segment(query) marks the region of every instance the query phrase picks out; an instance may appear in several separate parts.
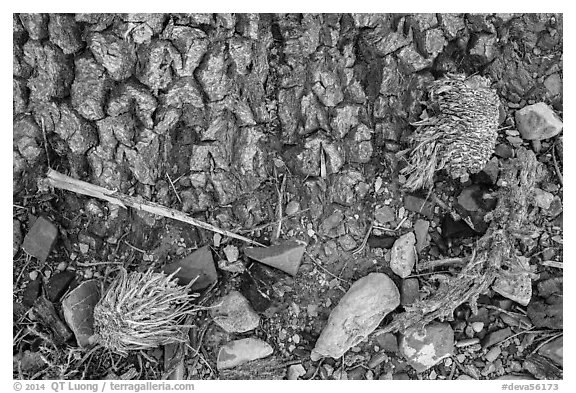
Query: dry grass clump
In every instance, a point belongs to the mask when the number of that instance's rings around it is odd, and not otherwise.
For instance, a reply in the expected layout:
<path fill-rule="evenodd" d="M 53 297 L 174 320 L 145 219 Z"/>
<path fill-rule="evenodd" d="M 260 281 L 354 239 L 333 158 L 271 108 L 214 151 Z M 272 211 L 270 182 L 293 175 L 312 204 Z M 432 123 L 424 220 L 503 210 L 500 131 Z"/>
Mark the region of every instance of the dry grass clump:
<path fill-rule="evenodd" d="M 174 276 L 176 272 L 169 275 L 162 273 L 156 273 L 149 269 L 146 273 L 136 272 L 127 273 L 123 268 L 94 309 L 94 315 L 95 341 L 106 348 L 121 354 L 125 354 L 129 351 L 138 350 L 144 350 L 172 343 L 182 342 L 186 340 L 185 327 L 182 323 L 185 317 L 197 310 L 193 303 L 196 294 L 189 293 L 193 281 L 186 286 L 179 286 Z"/>
<path fill-rule="evenodd" d="M 409 165 L 401 172 L 408 177 L 404 187 L 410 191 L 432 187 L 434 174 L 444 168 L 452 178 L 460 178 L 481 171 L 494 152 L 499 116 L 499 100 L 495 91 L 490 88 L 488 79 L 478 76 L 474 76 L 467 78 L 463 75 L 449 75 L 431 83 L 429 90 L 429 108 L 432 113 L 430 117 L 414 124 L 418 126 L 412 138 L 413 144 L 408 157 Z"/>

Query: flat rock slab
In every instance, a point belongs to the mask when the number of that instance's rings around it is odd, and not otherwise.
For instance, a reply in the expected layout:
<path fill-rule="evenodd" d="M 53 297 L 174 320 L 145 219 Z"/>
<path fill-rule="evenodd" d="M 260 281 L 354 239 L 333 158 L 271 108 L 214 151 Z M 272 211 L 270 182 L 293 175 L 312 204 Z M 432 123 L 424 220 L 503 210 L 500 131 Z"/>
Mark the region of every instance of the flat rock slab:
<path fill-rule="evenodd" d="M 390 267 L 393 272 L 402 278 L 405 278 L 410 275 L 416 262 L 416 251 L 415 247 L 416 239 L 413 232 L 410 232 L 403 235 L 396 240 L 392 248 L 391 253 Z"/>
<path fill-rule="evenodd" d="M 32 227 L 25 237 L 23 242 L 22 247 L 26 252 L 36 258 L 41 262 L 45 262 L 56 241 L 58 233 L 58 230 L 54 224 L 49 220 L 43 217 L 39 217 L 34 223 Z"/>
<path fill-rule="evenodd" d="M 243 339 L 237 340 L 228 343 L 220 348 L 217 359 L 217 366 L 218 370 L 229 369 L 246 363 L 251 361 L 269 356 L 273 353 L 273 348 L 267 343 L 261 340 L 253 338 L 247 338 Z"/>
<path fill-rule="evenodd" d="M 558 366 L 563 367 L 563 338 L 562 336 L 546 344 L 539 349 L 538 353 L 543 356 L 546 357 L 552 361 Z"/>
<path fill-rule="evenodd" d="M 504 274 L 497 278 L 492 286 L 493 290 L 503 296 L 524 306 L 528 305 L 532 297 L 532 283 L 530 271 L 530 266 L 527 258 L 522 257 L 518 257 L 515 261 L 511 261 L 510 265 L 509 274 Z"/>
<path fill-rule="evenodd" d="M 401 336 L 400 343 L 400 352 L 417 372 L 422 372 L 432 367 L 437 364 L 443 359 L 454 353 L 454 333 L 451 327 L 448 323 L 442 323 L 432 322 L 424 328 L 424 332 L 420 332 L 416 329 L 412 329 Z"/>
<path fill-rule="evenodd" d="M 224 329 L 227 333 L 241 333 L 250 331 L 258 327 L 260 320 L 259 315 L 254 311 L 246 298 L 239 291 L 234 291 L 214 302 L 220 306 L 211 309 L 210 314 L 214 320 L 214 322 Z"/>
<path fill-rule="evenodd" d="M 22 242 L 22 233 L 21 224 L 19 220 L 17 219 L 13 219 L 13 256 L 15 256 L 19 250 L 20 246 Z"/>
<path fill-rule="evenodd" d="M 179 280 L 179 284 L 186 285 L 196 278 L 197 278 L 192 286 L 192 290 L 200 290 L 205 288 L 217 281 L 218 278 L 212 254 L 210 250 L 209 246 L 204 246 L 193 252 L 193 253 L 181 260 L 164 266 L 163 273 L 170 274 L 181 268 L 175 276 Z"/>
<path fill-rule="evenodd" d="M 373 332 L 387 314 L 396 308 L 400 303 L 400 295 L 398 289 L 392 280 L 385 273 L 372 273 L 355 282 L 331 313 L 311 355 L 313 361 L 325 357 L 340 358 L 344 353 L 364 339 Z"/>
<path fill-rule="evenodd" d="M 274 267 L 294 276 L 296 275 L 300 266 L 305 249 L 305 245 L 294 241 L 289 241 L 279 245 L 275 245 L 268 247 L 249 247 L 244 250 L 246 256 L 261 263 Z"/>
<path fill-rule="evenodd" d="M 561 120 L 549 106 L 542 102 L 526 106 L 515 113 L 515 117 L 518 130 L 524 139 L 529 140 L 542 140 L 550 138 L 558 134 L 563 129 L 563 124 Z"/>
<path fill-rule="evenodd" d="M 90 346 L 90 338 L 94 333 L 94 308 L 100 299 L 100 283 L 96 280 L 90 280 L 82 283 L 66 295 L 62 302 L 62 308 L 65 320 L 75 335 L 78 345 L 85 348 Z"/>

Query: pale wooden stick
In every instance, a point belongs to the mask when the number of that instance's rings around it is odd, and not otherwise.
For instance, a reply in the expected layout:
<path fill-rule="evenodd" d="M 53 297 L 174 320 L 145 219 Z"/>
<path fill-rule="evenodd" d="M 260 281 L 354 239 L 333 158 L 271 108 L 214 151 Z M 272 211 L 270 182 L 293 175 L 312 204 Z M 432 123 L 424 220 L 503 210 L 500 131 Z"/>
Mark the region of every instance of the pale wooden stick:
<path fill-rule="evenodd" d="M 51 169 L 49 169 L 47 176 L 47 180 L 52 187 L 66 190 L 80 194 L 102 199 L 125 208 L 130 207 L 150 213 L 184 222 L 203 229 L 207 230 L 251 244 L 263 247 L 266 247 L 262 244 L 243 236 L 217 227 L 199 220 L 195 219 L 184 213 L 173 209 L 168 208 L 153 202 L 148 202 L 140 201 L 133 197 L 129 196 L 86 182 L 75 179 Z"/>

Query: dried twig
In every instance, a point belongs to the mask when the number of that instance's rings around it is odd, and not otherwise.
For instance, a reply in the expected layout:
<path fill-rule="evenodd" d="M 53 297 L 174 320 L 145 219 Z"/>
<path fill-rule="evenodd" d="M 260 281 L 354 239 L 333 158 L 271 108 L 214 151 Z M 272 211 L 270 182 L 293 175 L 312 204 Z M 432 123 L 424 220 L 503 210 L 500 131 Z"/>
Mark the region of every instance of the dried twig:
<path fill-rule="evenodd" d="M 168 173 L 166 171 L 166 176 L 177 198 L 180 203 L 181 205 L 182 203 L 182 201 L 175 187 L 173 182 L 170 177 Z"/>
<path fill-rule="evenodd" d="M 280 189 L 278 191 L 278 203 L 276 209 L 276 216 L 277 224 L 275 232 L 272 235 L 272 241 L 276 240 L 280 237 L 282 226 L 283 204 L 284 197 L 286 186 L 286 181 L 287 177 L 284 174 Z"/>
<path fill-rule="evenodd" d="M 130 207 L 150 213 L 184 222 L 203 229 L 207 230 L 248 243 L 263 247 L 265 245 L 230 231 L 222 229 L 202 221 L 195 219 L 184 213 L 173 209 L 168 208 L 153 202 L 146 202 L 93 184 L 75 179 L 53 170 L 49 169 L 47 176 L 47 180 L 52 187 L 63 189 L 77 193 L 102 199 L 125 208 Z"/>
<path fill-rule="evenodd" d="M 556 148 L 556 144 L 554 144 L 552 151 L 552 156 L 555 169 L 561 185 L 563 186 L 563 177 L 562 173 L 559 168 L 559 165 L 558 165 L 555 153 Z"/>

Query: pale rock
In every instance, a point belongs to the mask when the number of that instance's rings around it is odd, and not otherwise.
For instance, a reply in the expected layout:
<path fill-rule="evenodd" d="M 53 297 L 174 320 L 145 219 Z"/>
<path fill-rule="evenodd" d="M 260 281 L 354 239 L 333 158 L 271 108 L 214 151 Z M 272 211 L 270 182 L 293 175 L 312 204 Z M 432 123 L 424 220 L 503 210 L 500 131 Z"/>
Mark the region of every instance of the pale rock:
<path fill-rule="evenodd" d="M 416 262 L 415 236 L 413 232 L 410 232 L 403 235 L 396 240 L 391 251 L 391 256 L 390 267 L 393 272 L 402 278 L 405 278 L 410 275 Z"/>
<path fill-rule="evenodd" d="M 236 340 L 228 343 L 221 347 L 218 353 L 217 362 L 217 366 L 218 370 L 221 370 L 233 368 L 251 361 L 267 357 L 273 353 L 273 348 L 267 343 L 261 340 L 253 338 L 246 338 L 244 339 Z"/>
<path fill-rule="evenodd" d="M 414 231 L 416 239 L 416 250 L 418 253 L 420 252 L 429 245 L 428 235 L 429 225 L 430 227 L 430 222 L 426 220 L 418 219 L 414 225 Z"/>
<path fill-rule="evenodd" d="M 539 354 L 548 358 L 558 365 L 558 366 L 563 367 L 563 338 L 562 336 L 546 344 L 540 348 L 538 352 Z"/>
<path fill-rule="evenodd" d="M 254 311 L 246 298 L 236 290 L 216 301 L 217 307 L 211 308 L 210 313 L 216 324 L 223 328 L 227 333 L 241 333 L 250 331 L 258 327 L 260 320 L 259 315 Z"/>
<path fill-rule="evenodd" d="M 223 250 L 225 255 L 228 262 L 232 263 L 237 261 L 239 256 L 239 251 L 237 247 L 233 245 L 227 245 Z"/>
<path fill-rule="evenodd" d="M 497 278 L 492 286 L 493 290 L 501 295 L 522 305 L 527 306 L 531 299 L 532 295 L 532 284 L 531 279 L 530 266 L 527 258 L 523 257 L 518 257 L 515 259 L 509 261 L 509 270 Z"/>
<path fill-rule="evenodd" d="M 292 365 L 288 367 L 287 375 L 287 379 L 290 380 L 298 380 L 298 378 L 305 375 L 306 371 L 302 365 L 303 364 L 295 364 L 297 365 Z"/>
<path fill-rule="evenodd" d="M 554 195 L 549 192 L 543 190 L 539 188 L 535 188 L 534 191 L 535 194 L 534 197 L 535 204 L 539 207 L 545 210 L 549 209 L 554 199 Z"/>
<path fill-rule="evenodd" d="M 411 329 L 401 336 L 400 343 L 400 349 L 401 353 L 412 367 L 418 372 L 422 372 L 432 367 L 437 364 L 443 359 L 452 355 L 454 351 L 454 333 L 449 323 L 444 323 L 432 322 L 424 328 L 423 332 L 418 331 L 418 329 Z"/>
<path fill-rule="evenodd" d="M 366 338 L 369 334 L 373 332 L 387 314 L 396 308 L 400 303 L 400 295 L 398 289 L 392 280 L 385 273 L 372 273 L 355 282 L 332 311 L 311 355 L 313 361 L 325 357 L 340 358 L 343 354 Z"/>
<path fill-rule="evenodd" d="M 550 138 L 558 134 L 563 129 L 563 124 L 561 120 L 549 106 L 541 102 L 527 106 L 517 111 L 515 115 L 516 124 L 523 138 L 527 140 L 542 140 Z"/>

